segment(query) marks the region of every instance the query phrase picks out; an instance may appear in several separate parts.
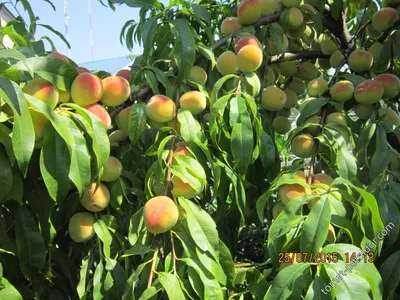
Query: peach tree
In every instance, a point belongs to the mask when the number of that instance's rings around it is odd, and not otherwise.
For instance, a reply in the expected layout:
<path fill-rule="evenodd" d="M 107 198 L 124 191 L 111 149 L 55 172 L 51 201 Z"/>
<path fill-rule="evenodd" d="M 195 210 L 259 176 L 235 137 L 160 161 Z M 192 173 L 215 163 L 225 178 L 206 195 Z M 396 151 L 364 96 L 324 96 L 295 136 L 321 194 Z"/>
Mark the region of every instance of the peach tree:
<path fill-rule="evenodd" d="M 35 37 L 36 26 L 43 26 L 57 35 L 69 46 L 62 34 L 47 25 L 39 24 L 28 1 L 18 0 L 0 4 L 21 7 L 28 13 L 29 21 L 20 16 L 0 28 L 1 38 L 13 41 L 13 48 L 0 48 L 0 299 L 339 299 L 395 299 L 399 298 L 400 266 L 400 123 L 399 108 L 400 86 L 400 0 L 318 0 L 201 0 L 197 1 L 119 0 L 100 1 L 105 7 L 139 8 L 139 20 L 127 20 L 121 31 L 120 39 L 130 51 L 140 43 L 144 52 L 133 60 L 131 68 L 114 74 L 80 67 L 71 59 L 57 52 L 51 39 Z"/>

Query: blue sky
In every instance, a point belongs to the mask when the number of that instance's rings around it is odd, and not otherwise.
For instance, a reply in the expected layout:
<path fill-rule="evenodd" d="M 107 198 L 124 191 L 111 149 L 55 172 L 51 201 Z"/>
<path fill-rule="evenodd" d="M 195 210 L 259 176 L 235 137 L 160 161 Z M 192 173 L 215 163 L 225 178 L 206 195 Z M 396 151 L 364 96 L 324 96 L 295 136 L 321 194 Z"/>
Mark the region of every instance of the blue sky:
<path fill-rule="evenodd" d="M 94 53 L 94 60 L 99 60 L 123 56 L 132 53 L 124 46 L 120 44 L 119 37 L 121 29 L 127 20 L 132 19 L 138 21 L 138 13 L 139 9 L 129 7 L 125 5 L 117 6 L 115 11 L 100 4 L 99 0 L 91 0 L 92 8 L 92 22 Z M 88 0 L 69 0 L 69 24 L 68 28 L 69 32 L 69 40 L 71 47 L 70 57 L 76 62 L 79 63 L 91 61 L 88 6 Z M 39 23 L 50 25 L 55 29 L 65 35 L 64 0 L 51 0 L 56 7 L 55 12 L 49 4 L 42 0 L 33 0 L 29 1 L 36 16 L 40 18 Z M 60 53 L 67 54 L 67 47 L 60 39 L 45 28 L 38 27 L 35 36 L 39 38 L 44 35 L 49 36 L 53 41 L 57 49 Z M 18 9 L 27 22 L 29 20 L 28 15 L 19 3 Z M 137 45 L 132 52 L 134 54 L 141 54 L 142 48 Z M 14 14 L 15 10 L 9 5 L 6 5 Z M 168 1 L 160 1 L 165 3 Z"/>

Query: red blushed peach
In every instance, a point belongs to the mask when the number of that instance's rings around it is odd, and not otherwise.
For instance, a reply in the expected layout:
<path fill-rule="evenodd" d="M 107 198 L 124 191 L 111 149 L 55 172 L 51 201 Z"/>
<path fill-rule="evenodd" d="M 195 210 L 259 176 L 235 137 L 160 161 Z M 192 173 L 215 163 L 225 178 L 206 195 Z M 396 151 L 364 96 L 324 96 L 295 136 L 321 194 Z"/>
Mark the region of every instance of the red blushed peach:
<path fill-rule="evenodd" d="M 84 73 L 90 73 L 90 70 L 86 68 L 82 67 L 78 67 L 76 68 L 79 74 Z"/>
<path fill-rule="evenodd" d="M 86 209 L 93 212 L 99 212 L 103 210 L 108 206 L 110 199 L 110 194 L 108 188 L 103 184 L 101 183 L 97 188 L 97 185 L 94 181 L 85 191 L 83 194 L 82 198 L 80 200 L 81 205 Z"/>
<path fill-rule="evenodd" d="M 126 69 L 123 69 L 119 71 L 115 74 L 115 76 L 119 76 L 125 78 L 129 83 L 130 75 L 130 70 Z"/>
<path fill-rule="evenodd" d="M 90 73 L 80 73 L 75 79 L 72 84 L 71 89 L 71 94 L 73 102 L 81 106 L 87 106 L 98 102 L 101 98 L 103 94 L 103 85 L 101 79 L 97 76 Z"/>
<path fill-rule="evenodd" d="M 146 202 L 143 210 L 144 222 L 147 229 L 150 233 L 157 234 L 164 233 L 174 227 L 178 220 L 179 214 L 178 208 L 172 199 L 168 197 L 164 196 L 158 196 L 152 198 Z"/>
<path fill-rule="evenodd" d="M 381 9 L 374 14 L 372 18 L 372 25 L 375 30 L 379 32 L 383 32 L 390 28 L 399 18 L 399 14 L 397 10 L 394 8 L 390 7 L 386 7 Z"/>
<path fill-rule="evenodd" d="M 108 129 L 111 125 L 111 120 L 110 116 L 107 111 L 101 105 L 96 103 L 89 106 L 86 106 L 85 109 L 96 115 L 104 125 L 105 129 Z"/>
<path fill-rule="evenodd" d="M 49 54 L 48 55 L 48 56 L 53 58 L 56 59 L 62 60 L 68 62 L 69 62 L 68 58 L 65 56 L 57 52 L 53 52 Z"/>
<path fill-rule="evenodd" d="M 173 185 L 172 194 L 175 196 L 180 197 L 184 197 L 189 199 L 199 195 L 199 193 L 194 189 L 187 183 L 186 183 L 178 177 L 176 176 L 172 176 L 171 181 Z"/>
<path fill-rule="evenodd" d="M 251 73 L 255 71 L 261 66 L 263 59 L 263 54 L 261 50 L 258 46 L 252 45 L 248 45 L 241 48 L 237 55 L 237 64 L 240 71 L 246 73 Z"/>
<path fill-rule="evenodd" d="M 103 166 L 104 170 L 102 175 L 100 179 L 104 182 L 112 182 L 118 179 L 122 173 L 123 169 L 122 163 L 116 158 L 112 156 L 110 156 Z"/>
<path fill-rule="evenodd" d="M 365 50 L 359 49 L 358 49 L 354 51 L 349 55 L 348 62 L 349 66 L 352 71 L 359 73 L 367 71 L 371 69 L 373 64 L 373 55 L 369 52 Z"/>
<path fill-rule="evenodd" d="M 193 115 L 197 115 L 204 111 L 205 107 L 206 109 L 207 101 L 205 96 L 203 93 L 196 91 L 191 91 L 184 94 L 180 97 L 179 102 L 181 107 L 190 111 Z"/>
<path fill-rule="evenodd" d="M 130 107 L 125 108 L 118 113 L 116 120 L 118 126 L 124 133 L 128 133 L 129 128 L 128 127 L 129 117 L 132 107 L 133 106 L 128 106 Z"/>
<path fill-rule="evenodd" d="M 253 45 L 257 46 L 261 49 L 262 49 L 262 45 L 261 44 L 256 37 L 245 37 L 239 39 L 235 45 L 236 52 L 238 52 L 245 46 L 249 45 Z"/>
<path fill-rule="evenodd" d="M 242 24 L 241 24 L 239 19 L 235 17 L 228 17 L 224 19 L 221 24 L 221 33 L 224 35 L 228 35 L 233 34 L 242 29 Z"/>
<path fill-rule="evenodd" d="M 103 88 L 103 94 L 101 100 L 102 103 L 108 106 L 114 107 L 122 104 L 129 98 L 131 90 L 129 83 L 125 78 L 118 76 L 111 76 L 102 80 Z"/>
<path fill-rule="evenodd" d="M 330 186 L 332 184 L 333 180 L 334 179 L 330 176 L 326 174 L 320 173 L 316 174 L 315 173 L 313 180 L 313 184 L 325 184 Z"/>
<path fill-rule="evenodd" d="M 188 149 L 185 143 L 186 142 L 181 142 L 177 144 L 174 152 L 174 156 L 188 156 L 192 157 L 192 155 Z"/>
<path fill-rule="evenodd" d="M 306 158 L 311 157 L 315 144 L 314 139 L 311 135 L 307 134 L 301 134 L 293 138 L 293 139 L 291 143 L 291 149 L 294 155 L 301 158 Z"/>
<path fill-rule="evenodd" d="M 57 104 L 59 96 L 59 94 L 56 88 L 49 82 L 44 79 L 40 78 L 35 78 L 27 83 L 23 88 L 23 92 L 32 96 L 44 102 L 52 109 L 54 109 Z"/>
<path fill-rule="evenodd" d="M 166 96 L 162 95 L 155 95 L 151 97 L 146 106 L 146 113 L 148 117 L 154 121 L 159 122 L 168 122 L 172 120 L 175 116 L 175 104 L 173 100 Z"/>
<path fill-rule="evenodd" d="M 353 83 L 347 80 L 343 80 L 334 84 L 330 89 L 330 94 L 333 100 L 340 102 L 345 102 L 349 100 L 353 97 L 354 91 L 354 87 Z"/>
<path fill-rule="evenodd" d="M 354 97 L 357 102 L 361 104 L 370 105 L 378 102 L 382 97 L 384 93 L 384 89 L 381 84 L 377 81 L 373 80 L 365 80 L 357 86 L 354 92 Z"/>
<path fill-rule="evenodd" d="M 400 80 L 396 75 L 390 74 L 388 74 L 384 73 L 386 74 L 381 74 L 375 77 L 374 80 L 378 82 L 383 86 L 384 90 L 383 98 L 392 98 L 396 96 L 400 93 Z"/>
<path fill-rule="evenodd" d="M 260 19 L 261 17 L 261 7 L 258 1 L 259 0 L 243 0 L 240 4 L 237 10 L 237 15 L 240 21 L 243 25 L 249 25 L 254 23 Z"/>

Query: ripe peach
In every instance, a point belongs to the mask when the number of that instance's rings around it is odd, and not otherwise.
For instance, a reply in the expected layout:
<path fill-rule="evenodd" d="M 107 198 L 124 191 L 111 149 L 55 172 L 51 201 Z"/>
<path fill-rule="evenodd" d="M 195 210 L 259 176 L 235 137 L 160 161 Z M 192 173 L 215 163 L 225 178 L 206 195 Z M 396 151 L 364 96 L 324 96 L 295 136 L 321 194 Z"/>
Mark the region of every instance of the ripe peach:
<path fill-rule="evenodd" d="M 82 198 L 80 200 L 81 205 L 88 210 L 94 212 L 99 212 L 103 210 L 108 206 L 110 199 L 110 194 L 108 189 L 105 185 L 101 183 L 97 188 L 97 186 L 96 182 L 92 182 L 89 186 L 85 191 L 83 194 Z"/>
<path fill-rule="evenodd" d="M 301 3 L 303 1 L 299 0 L 281 0 L 281 2 L 285 7 L 289 8 L 294 7 L 298 7 Z"/>
<path fill-rule="evenodd" d="M 288 84 L 288 88 L 294 91 L 298 96 L 303 94 L 304 93 L 306 89 L 306 85 L 305 85 L 304 81 L 297 77 L 293 77 L 290 83 Z"/>
<path fill-rule="evenodd" d="M 179 196 L 184 197 L 189 199 L 199 195 L 199 193 L 188 184 L 178 177 L 174 175 L 173 177 L 172 175 L 171 181 L 173 185 L 172 191 L 173 195 L 179 197 Z"/>
<path fill-rule="evenodd" d="M 237 57 L 235 53 L 231 51 L 225 51 L 225 52 L 221 54 L 217 60 L 217 66 L 216 64 L 217 69 L 221 75 L 225 75 L 232 74 L 236 73 L 238 70 L 237 61 Z"/>
<path fill-rule="evenodd" d="M 188 156 L 193 157 L 189 150 L 188 149 L 185 143 L 185 142 L 182 141 L 177 144 L 174 151 L 174 156 Z"/>
<path fill-rule="evenodd" d="M 106 130 L 107 129 L 111 126 L 111 120 L 110 116 L 106 110 L 100 105 L 96 103 L 85 107 L 84 108 L 97 116 L 103 124 Z"/>
<path fill-rule="evenodd" d="M 276 12 L 277 12 L 279 0 L 259 0 L 259 1 L 261 8 L 261 16 L 268 16 L 273 14 Z"/>
<path fill-rule="evenodd" d="M 285 206 L 282 202 L 277 202 L 279 203 L 275 204 L 272 210 L 272 215 L 274 219 L 276 219 L 280 213 L 284 210 Z"/>
<path fill-rule="evenodd" d="M 90 70 L 86 68 L 82 67 L 78 67 L 76 68 L 78 72 L 78 74 L 85 73 L 90 73 Z"/>
<path fill-rule="evenodd" d="M 108 159 L 103 166 L 104 170 L 100 180 L 104 182 L 112 182 L 118 179 L 122 173 L 123 169 L 122 163 L 116 158 L 110 155 Z"/>
<path fill-rule="evenodd" d="M 103 86 L 102 82 L 100 78 L 90 73 L 80 73 L 75 79 L 72 84 L 71 89 L 71 94 L 73 102 L 81 106 L 87 106 L 98 102 L 101 98 L 103 94 Z"/>
<path fill-rule="evenodd" d="M 127 137 L 127 133 L 119 129 L 118 129 L 114 131 L 109 135 L 110 146 L 113 147 L 118 147 L 120 142 L 124 141 Z"/>
<path fill-rule="evenodd" d="M 354 91 L 354 87 L 353 83 L 347 80 L 343 80 L 334 84 L 330 89 L 330 94 L 333 100 L 337 101 L 338 102 L 345 102 L 349 100 L 353 97 Z"/>
<path fill-rule="evenodd" d="M 313 63 L 312 63 L 308 61 L 302 63 L 298 66 L 298 70 L 300 78 L 302 78 L 306 80 L 312 80 L 318 77 L 318 70 Z"/>
<path fill-rule="evenodd" d="M 362 120 L 366 120 L 369 119 L 372 114 L 374 110 L 373 106 L 371 105 L 358 104 L 354 109 L 354 111 L 357 117 Z"/>
<path fill-rule="evenodd" d="M 168 122 L 172 120 L 175 116 L 175 109 L 176 109 L 174 101 L 166 96 L 162 95 L 155 95 L 151 97 L 146 106 L 146 113 L 148 117 L 154 121 L 161 122 Z"/>
<path fill-rule="evenodd" d="M 64 91 L 57 89 L 59 95 L 58 102 L 61 103 L 67 103 L 71 101 L 71 93 L 68 91 Z"/>
<path fill-rule="evenodd" d="M 298 98 L 296 93 L 290 89 L 285 89 L 284 91 L 286 95 L 286 101 L 284 107 L 287 108 L 292 108 L 296 106 L 298 101 Z"/>
<path fill-rule="evenodd" d="M 373 57 L 371 53 L 365 50 L 359 49 L 357 49 L 350 54 L 348 58 L 348 64 L 351 70 L 358 73 L 364 72 L 370 70 L 373 64 Z"/>
<path fill-rule="evenodd" d="M 115 75 L 115 76 L 119 76 L 125 78 L 129 83 L 130 75 L 130 70 L 128 69 L 122 69 L 118 71 Z"/>
<path fill-rule="evenodd" d="M 263 90 L 261 98 L 261 106 L 265 109 L 269 110 L 270 111 L 277 111 L 283 108 L 287 100 L 286 95 L 280 88 L 274 87 L 268 87 Z"/>
<path fill-rule="evenodd" d="M 309 96 L 314 97 L 316 97 L 328 90 L 328 83 L 324 79 L 320 78 L 310 81 L 307 87 Z"/>
<path fill-rule="evenodd" d="M 289 9 L 288 23 L 288 27 L 291 29 L 296 29 L 300 27 L 303 23 L 304 21 L 304 17 L 302 11 L 296 7 L 293 7 Z"/>
<path fill-rule="evenodd" d="M 342 113 L 336 112 L 334 113 L 332 113 L 327 116 L 326 123 L 330 123 L 337 124 L 344 127 L 347 127 L 347 122 L 345 117 Z"/>
<path fill-rule="evenodd" d="M 325 184 L 329 186 L 332 184 L 333 180 L 334 179 L 330 176 L 326 174 L 320 173 L 318 173 L 314 175 L 313 180 L 313 184 Z"/>
<path fill-rule="evenodd" d="M 86 212 L 78 212 L 71 217 L 68 228 L 68 232 L 72 240 L 78 243 L 85 242 L 91 239 L 95 234 L 94 227 L 93 227 L 95 220 L 94 216 L 90 213 Z"/>
<path fill-rule="evenodd" d="M 178 208 L 172 199 L 166 196 L 156 196 L 147 201 L 145 205 L 143 210 L 144 222 L 147 229 L 150 233 L 157 234 L 164 233 L 174 227 L 178 220 L 179 214 Z"/>
<path fill-rule="evenodd" d="M 129 83 L 125 78 L 118 76 L 110 76 L 102 80 L 103 90 L 103 94 L 100 101 L 105 105 L 113 107 L 118 106 L 122 104 L 129 98 L 131 91 Z"/>
<path fill-rule="evenodd" d="M 311 191 L 309 187 L 305 187 L 299 184 L 285 184 L 278 187 L 278 195 L 284 205 L 288 205 L 289 201 L 290 201 L 296 198 L 306 195 L 311 194 Z M 296 174 L 293 176 L 298 178 L 296 179 L 300 179 L 300 180 L 305 182 L 305 177 L 301 177 Z"/>
<path fill-rule="evenodd" d="M 305 124 L 309 123 L 316 124 L 305 129 L 305 132 L 313 136 L 316 136 L 318 133 L 320 126 L 318 126 L 320 123 L 321 117 L 317 115 L 314 115 L 308 118 L 304 121 Z"/>
<path fill-rule="evenodd" d="M 32 96 L 44 102 L 53 110 L 56 106 L 58 101 L 59 95 L 59 94 L 56 88 L 49 82 L 44 79 L 40 78 L 35 78 L 30 81 L 24 86 L 23 91 L 23 92 Z"/>
<path fill-rule="evenodd" d="M 393 110 L 389 108 L 380 108 L 379 110 L 379 114 L 380 118 L 383 123 L 386 132 L 392 132 L 393 130 L 394 129 L 399 127 L 400 125 L 400 117 L 398 113 Z"/>
<path fill-rule="evenodd" d="M 301 134 L 293 138 L 293 139 L 291 143 L 291 149 L 294 155 L 301 158 L 306 158 L 311 157 L 312 153 L 314 149 L 315 142 L 312 136 L 308 134 Z"/>
<path fill-rule="evenodd" d="M 258 1 L 259 0 L 242 0 L 242 1 L 239 5 L 237 11 L 237 15 L 242 25 L 249 25 L 254 23 L 258 21 L 261 17 L 261 7 Z"/>
<path fill-rule="evenodd" d="M 354 97 L 357 102 L 361 104 L 371 105 L 372 104 L 377 103 L 382 97 L 384 93 L 384 89 L 382 85 L 377 81 L 373 80 L 366 80 L 362 82 L 356 87 L 356 88 L 354 92 Z"/>
<path fill-rule="evenodd" d="M 399 14 L 396 9 L 390 7 L 386 7 L 381 9 L 374 14 L 372 18 L 372 25 L 375 30 L 379 32 L 383 32 L 390 28 L 399 18 Z"/>
<path fill-rule="evenodd" d="M 116 118 L 116 122 L 118 126 L 123 132 L 128 133 L 129 128 L 128 127 L 129 117 L 132 107 L 133 106 L 128 106 L 119 112 Z"/>
<path fill-rule="evenodd" d="M 280 74 L 287 77 L 291 77 L 296 75 L 297 73 L 297 67 L 296 62 L 292 61 L 287 61 L 285 62 L 281 62 L 283 63 L 279 64 L 279 70 Z"/>
<path fill-rule="evenodd" d="M 240 21 L 237 17 L 227 17 L 222 21 L 220 30 L 223 35 L 228 35 L 233 34 L 242 29 L 242 25 Z"/>
<path fill-rule="evenodd" d="M 253 37 L 244 37 L 236 40 L 235 44 L 235 48 L 236 52 L 238 52 L 245 46 L 249 45 L 253 45 L 257 46 L 261 49 L 262 49 L 262 45 L 261 44 L 255 36 L 251 36 Z"/>
<path fill-rule="evenodd" d="M 324 54 L 328 55 L 332 55 L 334 52 L 338 50 L 338 48 L 336 44 L 332 39 L 328 37 L 323 40 L 320 45 L 321 45 L 321 50 Z"/>
<path fill-rule="evenodd" d="M 333 52 L 329 59 L 330 66 L 333 68 L 336 68 L 340 66 L 345 59 L 345 58 L 341 51 L 339 50 L 335 50 L 337 51 Z"/>
<path fill-rule="evenodd" d="M 280 134 L 285 134 L 290 131 L 291 127 L 291 124 L 288 118 L 283 116 L 278 116 L 274 118 L 272 124 L 276 132 Z"/>
<path fill-rule="evenodd" d="M 238 52 L 237 57 L 237 65 L 240 71 L 246 73 L 250 73 L 255 71 L 261 66 L 263 59 L 263 54 L 260 48 L 254 45 L 249 45 L 245 46 Z"/>
<path fill-rule="evenodd" d="M 200 85 L 204 85 L 206 83 L 207 79 L 207 74 L 205 70 L 201 67 L 197 66 L 193 66 L 190 73 L 188 77 L 188 80 L 195 82 Z"/>
<path fill-rule="evenodd" d="M 207 100 L 204 94 L 200 92 L 196 91 L 191 91 L 182 95 L 179 100 L 180 104 L 181 107 L 190 111 L 193 115 L 197 115 L 204 111 L 206 107 L 207 103 Z"/>
<path fill-rule="evenodd" d="M 380 74 L 373 79 L 378 82 L 383 86 L 384 90 L 383 98 L 392 98 L 396 96 L 400 93 L 400 80 L 396 75 L 392 74 Z"/>
<path fill-rule="evenodd" d="M 50 57 L 56 59 L 62 60 L 68 62 L 69 62 L 68 58 L 65 56 L 57 52 L 53 52 L 47 55 Z"/>

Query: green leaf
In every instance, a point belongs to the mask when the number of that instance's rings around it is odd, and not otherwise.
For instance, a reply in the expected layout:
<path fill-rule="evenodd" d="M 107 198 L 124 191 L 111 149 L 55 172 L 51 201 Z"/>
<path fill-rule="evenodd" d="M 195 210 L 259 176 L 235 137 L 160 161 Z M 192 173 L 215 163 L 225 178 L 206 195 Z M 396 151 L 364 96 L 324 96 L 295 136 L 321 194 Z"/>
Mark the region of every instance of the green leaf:
<path fill-rule="evenodd" d="M 154 250 L 150 248 L 146 245 L 140 244 L 141 243 L 136 243 L 133 247 L 123 252 L 125 253 L 121 256 L 123 258 L 136 255 L 143 255 L 153 251 Z"/>
<path fill-rule="evenodd" d="M 168 295 L 169 299 L 184 300 L 186 299 L 180 285 L 177 277 L 171 274 L 163 272 L 159 272 L 161 273 L 158 273 L 158 279 L 166 291 L 167 295 Z"/>
<path fill-rule="evenodd" d="M 104 222 L 103 220 L 99 219 L 98 218 L 94 224 L 94 230 L 99 239 L 102 241 L 103 245 L 103 253 L 106 258 L 110 258 L 111 256 L 111 252 L 112 236 L 108 230 L 107 226 Z"/>
<path fill-rule="evenodd" d="M 136 145 L 144 131 L 147 127 L 147 116 L 145 110 L 146 104 L 143 102 L 138 102 L 133 105 L 131 110 L 130 113 L 128 123 L 128 131 L 129 137 L 132 143 L 132 145 Z"/>
<path fill-rule="evenodd" d="M 400 282 L 400 274 L 398 271 L 400 268 L 400 250 L 398 250 L 385 260 L 380 269 L 380 274 L 381 274 L 384 286 L 384 299 L 390 299 L 393 295 Z"/>
<path fill-rule="evenodd" d="M 215 55 L 211 47 L 207 47 L 202 45 L 198 45 L 199 51 L 202 54 L 209 60 L 210 60 L 211 64 L 211 69 L 214 69 L 216 65 L 216 62 Z"/>
<path fill-rule="evenodd" d="M 93 298 L 94 300 L 98 300 L 103 299 L 103 296 L 101 292 L 103 285 L 103 277 L 104 267 L 102 261 L 100 261 L 96 267 L 93 277 Z"/>
<path fill-rule="evenodd" d="M 87 255 L 82 261 L 79 277 L 79 282 L 76 289 L 80 299 L 85 299 L 84 297 L 86 293 L 87 283 L 87 276 L 90 270 L 89 264 L 90 256 L 91 255 Z"/>
<path fill-rule="evenodd" d="M 327 237 L 331 216 L 330 204 L 326 197 L 322 197 L 321 199 L 316 202 L 312 208 L 310 213 L 306 219 L 304 223 L 301 235 L 300 246 L 301 252 L 305 252 L 312 253 L 318 252 L 325 242 Z"/>
<path fill-rule="evenodd" d="M 47 29 L 60 38 L 70 50 L 71 48 L 71 47 L 69 43 L 65 37 L 64 38 L 63 34 L 56 30 L 52 27 L 44 24 L 38 24 L 36 25 L 41 26 Z"/>
<path fill-rule="evenodd" d="M 0 289 L 0 299 L 8 300 L 23 300 L 23 298 L 19 292 L 7 279 L 3 277 L 1 283 L 2 283 L 4 287 Z"/>
<path fill-rule="evenodd" d="M 142 28 L 142 32 L 141 36 L 143 41 L 143 62 L 147 62 L 148 58 L 151 57 L 152 50 L 154 37 L 157 27 L 158 16 L 153 16 L 148 19 L 143 23 Z"/>
<path fill-rule="evenodd" d="M 330 300 L 333 298 L 327 293 L 325 293 L 320 290 L 324 289 L 327 284 L 320 275 L 316 275 L 312 283 L 309 287 L 307 291 L 307 293 L 304 299 L 307 300 Z"/>
<path fill-rule="evenodd" d="M 192 34 L 191 30 L 186 20 L 182 19 L 175 19 L 170 23 L 172 32 L 175 38 L 173 53 L 174 58 L 179 70 L 178 77 L 178 81 L 184 79 L 188 76 L 195 61 L 195 41 Z"/>
<path fill-rule="evenodd" d="M 328 103 L 330 99 L 322 97 L 315 100 L 311 101 L 306 104 L 297 120 L 297 125 L 300 125 L 304 123 L 307 118 L 318 113 L 322 107 Z"/>
<path fill-rule="evenodd" d="M 349 220 L 342 216 L 336 215 L 332 215 L 331 218 L 331 223 L 337 227 L 341 228 L 351 239 L 353 244 L 357 246 L 361 245 L 362 236 L 362 232 L 349 221 Z"/>
<path fill-rule="evenodd" d="M 194 142 L 199 142 L 204 143 L 204 142 L 206 138 L 202 129 L 199 123 L 188 110 L 180 109 L 177 116 L 179 124 L 180 124 L 180 133 L 185 142 L 189 143 Z"/>
<path fill-rule="evenodd" d="M 218 97 L 220 91 L 224 84 L 229 80 L 233 78 L 238 78 L 238 76 L 233 74 L 229 75 L 227 75 L 218 80 L 214 85 L 211 93 L 210 104 L 211 108 L 212 106 L 212 112 L 214 109 L 214 104 L 215 104 L 217 100 L 219 101 L 223 101 L 224 102 L 229 100 L 230 98 L 230 96 L 226 98 L 224 97 L 223 97 L 220 99 L 218 99 Z M 221 100 L 224 99 L 226 100 Z"/>
<path fill-rule="evenodd" d="M 337 151 L 337 162 L 339 174 L 342 177 L 347 179 L 352 180 L 356 177 L 357 173 L 357 166 L 355 158 L 353 154 L 345 147 L 340 147 Z"/>
<path fill-rule="evenodd" d="M 363 76 L 352 74 L 344 74 L 339 76 L 342 78 L 348 80 L 352 82 L 355 88 L 362 82 L 366 80 L 365 79 Z"/>
<path fill-rule="evenodd" d="M 260 140 L 260 158 L 265 172 L 267 172 L 274 164 L 276 158 L 276 154 L 275 145 L 271 137 L 264 131 L 262 131 L 262 134 Z"/>
<path fill-rule="evenodd" d="M 3 152 L 1 148 L 0 149 L 0 185 L 1 189 L 0 198 L 0 203 L 4 200 L 11 190 L 13 185 L 13 176 L 11 167 L 9 161 L 7 157 Z"/>
<path fill-rule="evenodd" d="M 194 4 L 191 4 L 193 10 L 196 16 L 198 16 L 209 24 L 211 23 L 211 17 L 206 7 L 196 4 L 192 3 Z"/>
<path fill-rule="evenodd" d="M 35 271 L 40 271 L 45 267 L 46 259 L 45 245 L 37 223 L 33 218 L 27 206 L 21 206 L 16 210 L 15 219 L 15 233 L 20 267 L 25 276 L 29 279 L 32 279 L 32 273 Z"/>

